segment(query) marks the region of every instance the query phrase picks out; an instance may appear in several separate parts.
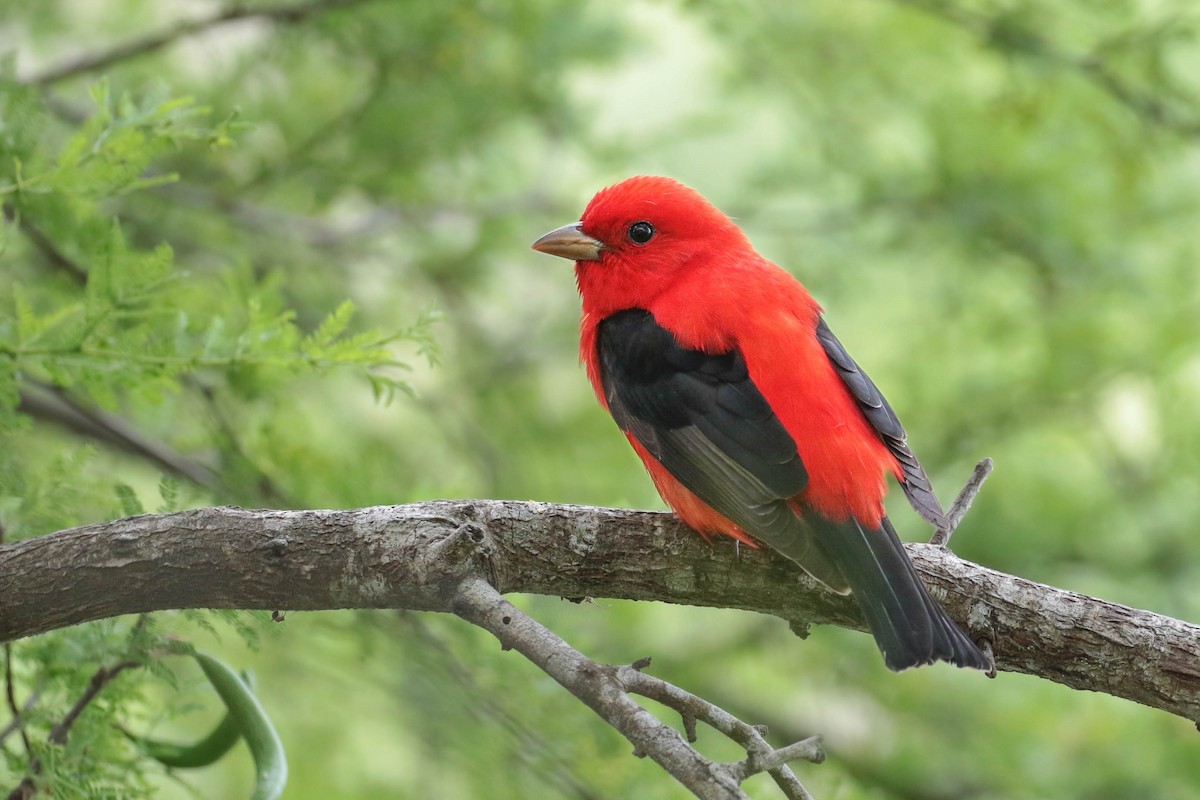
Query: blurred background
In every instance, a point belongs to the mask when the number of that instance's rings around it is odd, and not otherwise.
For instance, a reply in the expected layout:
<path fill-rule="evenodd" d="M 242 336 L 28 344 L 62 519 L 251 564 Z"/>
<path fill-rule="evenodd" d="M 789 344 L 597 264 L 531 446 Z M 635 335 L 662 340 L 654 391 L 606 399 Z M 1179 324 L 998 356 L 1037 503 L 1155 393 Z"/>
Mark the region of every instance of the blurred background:
<path fill-rule="evenodd" d="M 231 503 L 252 507 L 346 507 L 477 496 L 661 509 L 640 463 L 593 397 L 577 360 L 578 301 L 569 264 L 528 250 L 538 234 L 576 219 L 595 190 L 635 173 L 666 173 L 694 186 L 739 222 L 762 253 L 797 275 L 826 307 L 828 323 L 891 400 L 946 502 L 982 456 L 997 468 L 953 543 L 960 556 L 1009 573 L 1200 622 L 1200 64 L 1200 9 L 1194 3 L 985 0 L 814 0 L 810 2 L 498 2 L 41 0 L 0 5 L 0 531 L 9 540 L 137 512 Z M 828 762 L 796 770 L 817 798 L 1168 798 L 1192 796 L 1200 778 L 1195 725 L 1130 703 L 1007 673 L 992 681 L 943 666 L 890 675 L 867 635 L 824 627 L 802 642 L 781 621 L 738 612 L 607 601 L 577 605 L 544 596 L 513 599 L 598 662 L 654 657 L 654 673 L 770 729 L 776 745 L 817 732 L 827 738 Z M 459 620 L 424 613 L 295 613 L 276 626 L 263 614 L 158 614 L 146 625 L 155 637 L 182 637 L 256 673 L 261 696 L 292 760 L 287 798 L 678 798 L 685 792 L 538 670 Z M 142 756 L 114 725 L 185 741 L 206 732 L 220 706 L 185 659 L 163 659 L 156 668 L 123 675 L 82 718 L 54 763 L 61 797 L 247 797 L 253 770 L 243 747 L 208 769 L 168 772 Z M 129 651 L 133 622 L 118 619 L 14 643 L 3 658 L 18 703 L 37 692 L 26 723 L 36 747 L 101 665 Z M 28 769 L 18 736 L 0 743 L 0 786 L 7 792 Z M 931 533 L 893 496 L 901 535 L 918 541 Z M 734 748 L 702 731 L 704 752 L 732 761 Z M 753 797 L 777 797 L 769 778 L 746 783 Z"/>

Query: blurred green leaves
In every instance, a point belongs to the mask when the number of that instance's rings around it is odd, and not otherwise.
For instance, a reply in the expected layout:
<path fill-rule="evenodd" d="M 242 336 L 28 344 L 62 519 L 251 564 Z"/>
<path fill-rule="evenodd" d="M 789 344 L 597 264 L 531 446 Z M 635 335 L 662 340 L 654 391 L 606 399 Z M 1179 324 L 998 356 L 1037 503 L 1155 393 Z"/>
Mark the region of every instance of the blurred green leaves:
<path fill-rule="evenodd" d="M 184 9 L 147 0 L 59 0 L 0 9 L 0 202 L 0 523 L 6 537 L 34 535 L 135 510 L 226 503 L 320 508 L 472 495 L 661 507 L 635 456 L 597 405 L 576 363 L 577 307 L 569 270 L 526 250 L 538 233 L 576 218 L 595 189 L 637 172 L 665 172 L 694 185 L 738 219 L 760 250 L 798 275 L 825 306 L 830 325 L 891 400 L 946 500 L 981 456 L 993 456 L 997 469 L 954 542 L 957 552 L 989 566 L 1193 620 L 1198 618 L 1200 479 L 1200 313 L 1198 12 L 1193 5 L 901 0 L 793 3 L 315 2 Z M 1190 728 L 1143 709 L 1005 675 L 988 685 L 947 669 L 887 675 L 865 636 L 825 629 L 800 642 L 781 625 L 732 612 L 528 599 L 525 607 L 598 661 L 627 662 L 650 654 L 665 677 L 789 738 L 824 733 L 832 757 L 802 777 L 818 797 L 1172 797 L 1198 782 Z M 536 671 L 449 620 L 292 613 L 284 626 L 239 616 L 242 631 L 277 633 L 251 658 L 222 617 L 157 616 L 151 637 L 207 641 L 222 631 L 231 663 L 253 660 L 294 770 L 289 796 L 674 797 L 673 788 Z M 176 790 L 110 723 L 160 721 L 181 741 L 212 728 L 180 676 L 139 669 L 107 688 L 52 773 L 78 795 L 159 796 Z M 32 742 L 42 741 L 99 666 L 124 655 L 133 622 L 110 621 L 14 644 L 7 662 Z M 237 752 L 194 778 L 205 797 L 241 796 L 253 765 Z M 15 784 L 29 756 L 15 735 L 0 742 L 0 785 Z M 34 390 L 61 398 L 93 427 L 35 410 Z M 927 536 L 900 504 L 893 518 L 913 538 Z M 164 462 L 189 467 L 163 482 Z"/>

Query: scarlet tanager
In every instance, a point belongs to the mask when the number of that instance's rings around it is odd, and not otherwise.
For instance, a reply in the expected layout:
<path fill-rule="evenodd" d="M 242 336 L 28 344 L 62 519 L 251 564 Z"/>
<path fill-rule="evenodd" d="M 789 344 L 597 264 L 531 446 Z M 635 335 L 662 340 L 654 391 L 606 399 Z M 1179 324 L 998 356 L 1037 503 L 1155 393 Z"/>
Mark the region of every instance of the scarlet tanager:
<path fill-rule="evenodd" d="M 937 525 L 945 515 L 893 409 L 824 323 L 821 307 L 795 278 L 757 253 L 735 223 L 695 191 L 667 177 L 638 176 L 602 190 L 589 203 L 580 221 L 550 232 L 532 244 L 536 250 L 573 260 L 582 304 L 581 357 L 601 404 L 609 411 L 645 465 L 660 495 L 685 523 L 703 535 L 724 534 L 751 545 L 761 543 L 786 556 L 832 590 L 853 593 L 890 670 L 899 670 L 940 660 L 988 671 L 991 663 L 923 587 L 885 511 L 886 474 L 895 475 L 914 509 L 926 520 Z"/>

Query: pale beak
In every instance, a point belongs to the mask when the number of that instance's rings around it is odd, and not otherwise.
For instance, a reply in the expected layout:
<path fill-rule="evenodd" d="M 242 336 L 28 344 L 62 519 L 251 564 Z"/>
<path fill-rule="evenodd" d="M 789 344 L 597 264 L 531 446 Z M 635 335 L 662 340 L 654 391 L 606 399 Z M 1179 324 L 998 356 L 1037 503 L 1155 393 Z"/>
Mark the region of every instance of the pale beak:
<path fill-rule="evenodd" d="M 575 222 L 552 231 L 542 236 L 531 245 L 532 249 L 576 261 L 598 261 L 605 246 L 602 242 L 583 233 L 581 229 L 582 222 Z"/>

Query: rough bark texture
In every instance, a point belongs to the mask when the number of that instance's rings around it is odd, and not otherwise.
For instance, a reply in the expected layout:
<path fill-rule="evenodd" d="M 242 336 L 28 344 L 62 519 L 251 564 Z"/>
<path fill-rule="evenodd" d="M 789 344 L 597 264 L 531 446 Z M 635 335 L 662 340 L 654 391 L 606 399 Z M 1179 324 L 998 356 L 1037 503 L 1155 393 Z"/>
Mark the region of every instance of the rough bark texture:
<path fill-rule="evenodd" d="M 853 600 L 822 589 L 785 559 L 723 540 L 709 545 L 665 514 L 529 502 L 448 501 L 339 511 L 257 511 L 223 508 L 133 517 L 0 546 L 0 642 L 119 614 L 178 608 L 292 609 L 401 608 L 454 612 L 453 602 L 463 581 L 481 577 L 503 592 L 528 592 L 572 598 L 611 597 L 744 609 L 782 617 L 801 633 L 810 622 L 864 629 Z M 991 641 L 999 669 L 1035 675 L 1076 688 L 1109 693 L 1200 722 L 1200 626 L 994 572 L 929 545 L 908 545 L 915 564 L 935 595 L 975 638 Z"/>

